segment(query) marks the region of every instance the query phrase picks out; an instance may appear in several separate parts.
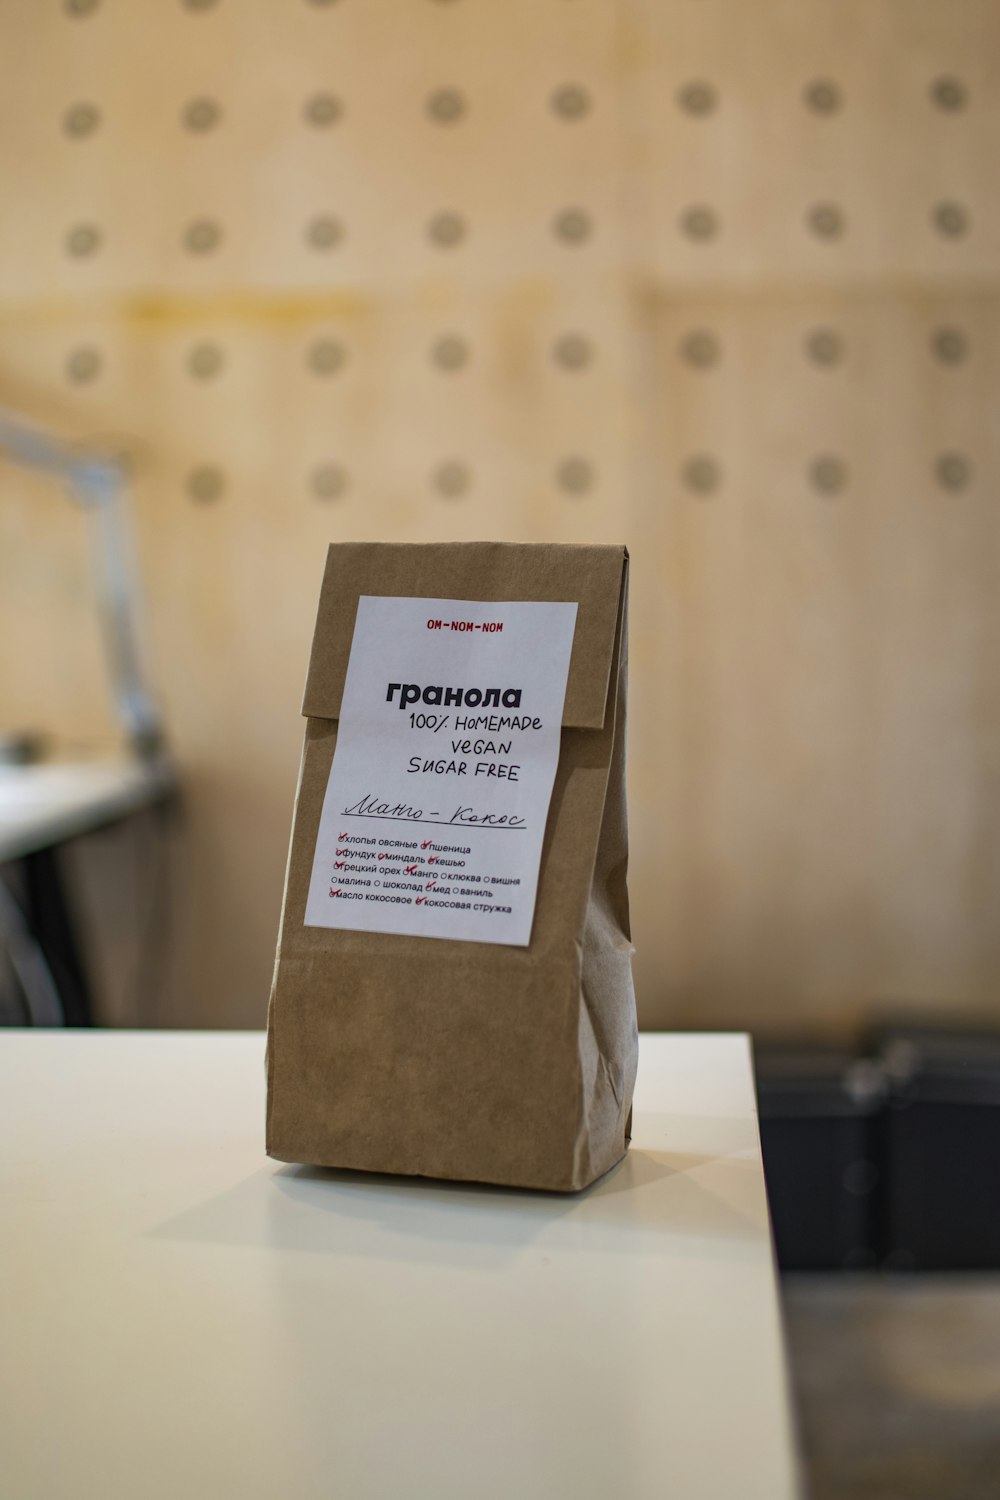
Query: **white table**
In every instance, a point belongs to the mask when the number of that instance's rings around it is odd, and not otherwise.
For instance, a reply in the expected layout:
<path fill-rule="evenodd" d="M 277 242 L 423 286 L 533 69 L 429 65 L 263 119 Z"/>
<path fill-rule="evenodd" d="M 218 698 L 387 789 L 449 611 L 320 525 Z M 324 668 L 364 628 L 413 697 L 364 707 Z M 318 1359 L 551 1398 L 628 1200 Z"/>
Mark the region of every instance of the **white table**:
<path fill-rule="evenodd" d="M 123 757 L 113 759 L 0 766 L 0 865 L 19 861 L 25 886 L 23 911 L 0 884 L 0 960 L 6 951 L 18 973 L 30 1017 L 37 1025 L 90 1024 L 92 1017 L 90 990 L 73 919 L 73 904 L 67 897 L 59 847 L 73 838 L 165 801 L 176 788 L 175 773 L 166 759 L 144 760 Z"/>
<path fill-rule="evenodd" d="M 161 799 L 174 787 L 174 774 L 167 763 L 117 759 L 23 765 L 0 765 L 0 864 L 52 846 L 108 823 Z"/>
<path fill-rule="evenodd" d="M 643 1036 L 634 1144 L 625 1162 L 587 1192 L 569 1197 L 282 1167 L 263 1157 L 264 1043 L 261 1034 L 29 1032 L 0 1032 L 0 1489 L 13 1500 L 481 1500 L 784 1500 L 798 1493 L 781 1332 L 746 1038 Z"/>

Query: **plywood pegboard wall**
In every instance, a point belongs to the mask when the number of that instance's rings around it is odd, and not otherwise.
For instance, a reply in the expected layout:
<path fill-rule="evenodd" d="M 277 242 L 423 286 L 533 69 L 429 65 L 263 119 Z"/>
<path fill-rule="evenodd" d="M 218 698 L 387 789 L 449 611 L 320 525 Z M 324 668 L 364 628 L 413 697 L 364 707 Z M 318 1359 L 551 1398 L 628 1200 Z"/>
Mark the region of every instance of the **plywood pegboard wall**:
<path fill-rule="evenodd" d="M 1000 139 L 1000 5 L 992 0 L 182 0 L 0 0 L 0 320 L 0 400 L 73 439 L 108 441 L 131 456 L 153 667 L 186 783 L 187 818 L 174 855 L 174 929 L 154 1019 L 185 1024 L 259 1024 L 264 1016 L 300 734 L 298 702 L 324 548 L 331 538 L 627 540 L 633 553 L 632 744 L 633 883 L 641 1013 L 645 1023 L 846 1024 L 885 998 L 989 1007 L 1000 979 L 997 429 L 993 409 L 1000 367 L 1000 209 L 992 186 Z M 44 483 L 3 466 L 0 555 L 4 719 L 97 741 L 113 727 L 90 605 L 80 518 Z M 103 887 L 116 866 L 98 852 Z"/>

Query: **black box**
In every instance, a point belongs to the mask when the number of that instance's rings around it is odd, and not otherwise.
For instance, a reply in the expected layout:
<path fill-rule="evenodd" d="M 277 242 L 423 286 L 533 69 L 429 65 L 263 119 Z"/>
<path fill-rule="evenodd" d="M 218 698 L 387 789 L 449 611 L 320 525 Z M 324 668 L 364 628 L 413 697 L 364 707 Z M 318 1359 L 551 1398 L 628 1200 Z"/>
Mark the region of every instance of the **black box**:
<path fill-rule="evenodd" d="M 1000 1032 L 913 1025 L 884 1026 L 873 1037 L 873 1047 L 889 1083 L 889 1101 L 884 1124 L 885 1179 L 880 1195 L 880 1237 L 883 1264 L 892 1269 L 983 1269 L 1000 1267 Z"/>
<path fill-rule="evenodd" d="M 878 1066 L 843 1051 L 756 1043 L 755 1058 L 763 1159 L 779 1266 L 783 1270 L 848 1269 L 870 1267 L 877 1263 L 875 1196 L 879 1183 L 878 1120 L 884 1098 L 884 1084 Z"/>

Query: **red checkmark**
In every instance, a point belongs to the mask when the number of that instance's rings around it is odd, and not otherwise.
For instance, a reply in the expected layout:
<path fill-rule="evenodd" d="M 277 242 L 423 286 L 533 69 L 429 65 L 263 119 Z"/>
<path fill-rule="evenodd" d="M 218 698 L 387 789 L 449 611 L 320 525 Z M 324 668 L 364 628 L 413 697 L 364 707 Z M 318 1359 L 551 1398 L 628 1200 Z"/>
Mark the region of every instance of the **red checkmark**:
<path fill-rule="evenodd" d="M 418 906 L 424 902 L 425 898 L 422 897 L 417 897 L 415 903 Z"/>
<path fill-rule="evenodd" d="M 349 835 L 343 832 L 338 835 L 338 840 L 341 841 L 345 840 Z"/>
<path fill-rule="evenodd" d="M 379 853 L 376 858 L 380 861 L 385 859 L 389 856 L 384 853 Z"/>
<path fill-rule="evenodd" d="M 328 894 L 332 897 L 339 897 L 342 893 L 341 887 L 336 889 L 331 888 Z"/>
<path fill-rule="evenodd" d="M 427 864 L 433 864 L 439 862 L 439 857 L 433 855 L 428 857 Z"/>
<path fill-rule="evenodd" d="M 418 872 L 418 865 L 414 864 L 406 867 L 406 873 L 412 875 Z"/>
<path fill-rule="evenodd" d="M 436 882 L 432 881 L 425 884 L 425 889 L 430 890 L 435 888 Z"/>
<path fill-rule="evenodd" d="M 428 840 L 421 843 L 421 848 L 425 850 L 432 847 L 432 841 Z"/>
<path fill-rule="evenodd" d="M 346 868 L 346 862 L 341 860 L 339 861 L 335 861 L 335 868 Z"/>
<path fill-rule="evenodd" d="M 343 856 L 347 851 L 343 848 L 337 848 L 335 852 L 336 852 L 337 857 Z"/>

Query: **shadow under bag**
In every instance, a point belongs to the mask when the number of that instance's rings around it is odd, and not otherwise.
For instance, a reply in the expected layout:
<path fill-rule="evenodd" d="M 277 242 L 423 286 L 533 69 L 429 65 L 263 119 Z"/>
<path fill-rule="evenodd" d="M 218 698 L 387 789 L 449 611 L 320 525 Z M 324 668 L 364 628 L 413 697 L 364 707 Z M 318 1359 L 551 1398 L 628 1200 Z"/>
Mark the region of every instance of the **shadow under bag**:
<path fill-rule="evenodd" d="M 268 1022 L 267 1152 L 280 1161 L 564 1191 L 579 1190 L 610 1169 L 628 1149 L 637 1046 L 626 875 L 628 848 L 625 784 L 628 554 L 623 547 L 488 544 L 349 544 L 329 548 L 303 704 L 306 725 Z M 530 944 L 526 947 L 305 926 L 304 918 L 320 818 L 338 734 L 338 719 L 360 595 L 443 600 L 576 602 L 577 610 L 553 790 L 545 829 Z"/>

